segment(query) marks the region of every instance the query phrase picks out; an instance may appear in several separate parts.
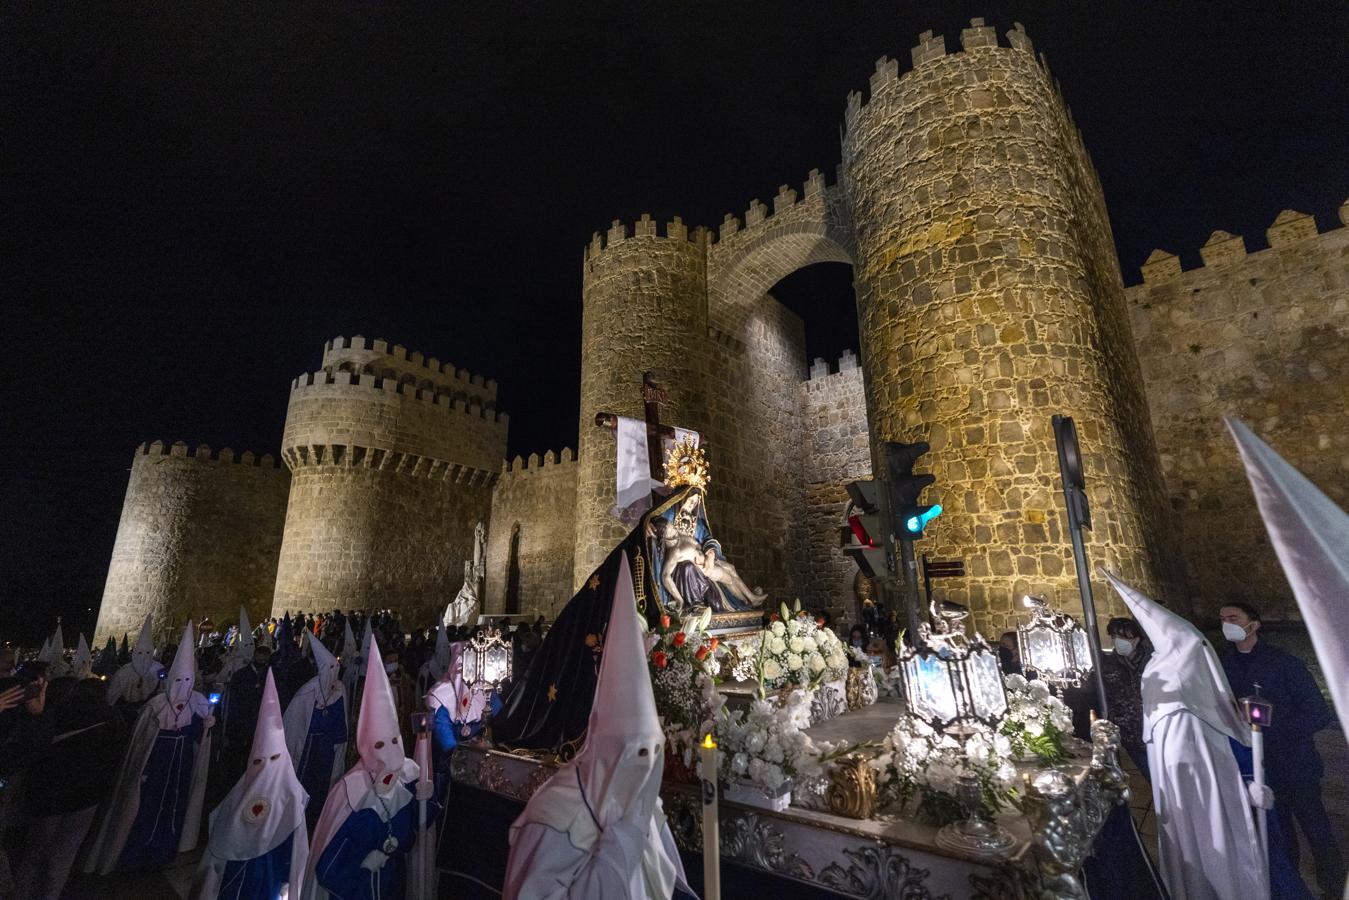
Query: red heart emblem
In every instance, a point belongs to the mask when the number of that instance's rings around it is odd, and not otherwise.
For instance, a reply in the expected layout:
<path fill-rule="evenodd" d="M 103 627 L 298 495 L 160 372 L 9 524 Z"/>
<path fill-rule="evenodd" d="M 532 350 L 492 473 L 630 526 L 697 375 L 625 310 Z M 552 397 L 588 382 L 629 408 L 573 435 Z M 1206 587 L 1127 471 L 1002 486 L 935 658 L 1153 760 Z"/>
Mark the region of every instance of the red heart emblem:
<path fill-rule="evenodd" d="M 251 809 L 252 815 L 256 817 L 260 816 L 265 810 L 265 805 L 261 803 L 255 803 Z"/>
<path fill-rule="evenodd" d="M 384 784 L 389 785 L 394 777 L 392 772 L 384 776 L 383 780 Z"/>
<path fill-rule="evenodd" d="M 185 704 L 181 703 L 178 703 L 176 707 L 177 711 L 182 711 L 184 707 Z"/>

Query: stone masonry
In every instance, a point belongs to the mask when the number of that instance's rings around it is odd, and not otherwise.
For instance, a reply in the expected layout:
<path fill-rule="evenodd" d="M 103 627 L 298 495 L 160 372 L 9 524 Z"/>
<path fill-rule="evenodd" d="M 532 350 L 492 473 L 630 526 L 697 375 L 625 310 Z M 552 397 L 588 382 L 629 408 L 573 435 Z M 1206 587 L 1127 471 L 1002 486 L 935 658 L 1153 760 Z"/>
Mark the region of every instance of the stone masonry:
<path fill-rule="evenodd" d="M 1183 272 L 1176 256 L 1158 250 L 1143 267 L 1144 282 L 1126 291 L 1169 497 L 1187 565 L 1188 588 L 1196 615 L 1212 620 L 1224 600 L 1249 601 L 1270 618 L 1297 618 L 1297 611 L 1281 568 L 1270 545 L 1232 441 L 1220 421 L 1224 413 L 1240 418 L 1342 507 L 1349 506 L 1349 226 L 1319 234 L 1311 216 L 1285 210 L 1266 232 L 1268 248 L 1248 254 L 1243 238 L 1216 230 L 1200 251 L 1204 266 Z M 1349 204 L 1340 207 L 1340 222 L 1349 225 Z"/>
<path fill-rule="evenodd" d="M 1311 218 L 1287 210 L 1268 230 L 1269 249 L 1248 254 L 1241 238 L 1217 231 L 1201 251 L 1204 267 L 1184 273 L 1176 257 L 1158 250 L 1143 267 L 1144 285 L 1124 289 L 1100 185 L 1056 83 L 1019 24 L 1004 36 L 978 18 L 959 34 L 960 53 L 929 32 L 911 49 L 912 68 L 882 57 L 866 95 L 851 93 L 843 110 L 842 162 L 831 184 L 820 171 L 708 229 L 642 217 L 630 227 L 619 220 L 584 248 L 579 449 L 503 464 L 508 426 L 493 382 L 379 339 L 337 338 L 325 345 L 321 368 L 293 380 L 281 454 L 291 474 L 156 444 L 136 454 L 100 616 L 99 636 L 134 630 L 147 611 L 163 629 L 204 613 L 229 622 L 241 601 L 255 614 L 355 606 L 399 608 L 408 622 L 429 622 L 459 590 L 478 521 L 488 525 L 485 611 L 552 616 L 626 531 L 608 512 L 614 503 L 615 440 L 592 423 L 600 410 L 640 418 L 643 371 L 668 387 L 662 420 L 701 431 L 713 470 L 707 510 L 717 536 L 747 582 L 853 621 L 864 586 L 837 547 L 849 480 L 870 477 L 879 442 L 927 440 L 933 450 L 919 466 L 939 479 L 927 498 L 945 507 L 918 549 L 936 558 L 965 560 L 968 577 L 942 582 L 942 594 L 972 606 L 978 628 L 994 635 L 1020 618 L 1019 595 L 1035 591 L 1071 609 L 1078 595 L 1062 508 L 1050 415 L 1071 414 L 1079 427 L 1095 528 L 1086 536 L 1101 617 L 1124 612 L 1099 575 L 1107 566 L 1150 593 L 1208 616 L 1225 597 L 1252 600 L 1274 617 L 1296 614 L 1218 417 L 1237 413 L 1342 505 L 1349 487 L 1349 227 L 1319 235 Z M 787 274 L 821 261 L 853 266 L 861 352 L 806 367 L 804 324 L 771 294 Z"/>
<path fill-rule="evenodd" d="M 124 632 L 134 639 L 146 615 L 151 615 L 157 639 L 175 639 L 188 618 L 212 617 L 217 623 L 236 621 L 241 604 L 258 620 L 270 611 L 290 476 L 269 454 L 257 460 L 250 451 L 237 456 L 227 447 L 214 456 L 205 444 L 191 450 L 181 441 L 167 448 L 157 441 L 138 447 L 131 461 L 129 481 L 94 637 L 95 647 L 110 636 L 120 640 Z"/>

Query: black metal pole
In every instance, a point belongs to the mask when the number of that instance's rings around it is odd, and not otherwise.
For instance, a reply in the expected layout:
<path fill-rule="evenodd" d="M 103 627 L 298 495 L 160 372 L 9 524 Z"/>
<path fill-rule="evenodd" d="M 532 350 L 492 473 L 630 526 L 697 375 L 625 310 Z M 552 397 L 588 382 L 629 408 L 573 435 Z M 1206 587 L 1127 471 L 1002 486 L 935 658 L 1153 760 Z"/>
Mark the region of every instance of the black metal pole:
<path fill-rule="evenodd" d="M 918 627 L 919 623 L 918 576 L 913 544 L 912 540 L 896 536 L 895 542 L 900 558 L 898 562 L 903 566 L 904 590 L 908 630 L 914 647 L 921 646 Z"/>

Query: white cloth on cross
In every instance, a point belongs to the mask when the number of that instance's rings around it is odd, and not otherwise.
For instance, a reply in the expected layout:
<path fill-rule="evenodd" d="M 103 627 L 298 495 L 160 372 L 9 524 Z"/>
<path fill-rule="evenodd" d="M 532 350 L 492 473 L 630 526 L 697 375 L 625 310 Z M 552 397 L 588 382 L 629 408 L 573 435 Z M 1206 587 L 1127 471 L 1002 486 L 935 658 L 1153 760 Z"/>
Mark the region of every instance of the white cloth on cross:
<path fill-rule="evenodd" d="M 652 478 L 647 437 L 647 425 L 645 420 L 619 416 L 615 433 L 617 463 L 616 468 L 616 503 L 609 513 L 631 528 L 650 507 L 651 492 L 662 485 L 662 481 Z M 662 445 L 666 456 L 675 444 L 686 438 L 691 438 L 696 447 L 701 442 L 699 432 L 675 426 L 673 439 L 665 438 Z"/>

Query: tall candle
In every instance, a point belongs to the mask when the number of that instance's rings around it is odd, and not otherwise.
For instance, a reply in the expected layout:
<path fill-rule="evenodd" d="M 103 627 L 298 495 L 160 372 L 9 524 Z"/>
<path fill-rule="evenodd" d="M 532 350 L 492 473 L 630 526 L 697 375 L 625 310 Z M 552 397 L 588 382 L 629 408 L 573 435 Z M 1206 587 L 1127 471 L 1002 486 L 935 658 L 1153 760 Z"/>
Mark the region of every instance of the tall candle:
<path fill-rule="evenodd" d="M 703 900 L 720 900 L 719 833 L 719 825 L 717 775 L 717 751 L 715 742 L 710 732 L 700 746 L 700 755 L 702 775 L 701 782 L 703 813 L 703 849 L 704 871 Z"/>

